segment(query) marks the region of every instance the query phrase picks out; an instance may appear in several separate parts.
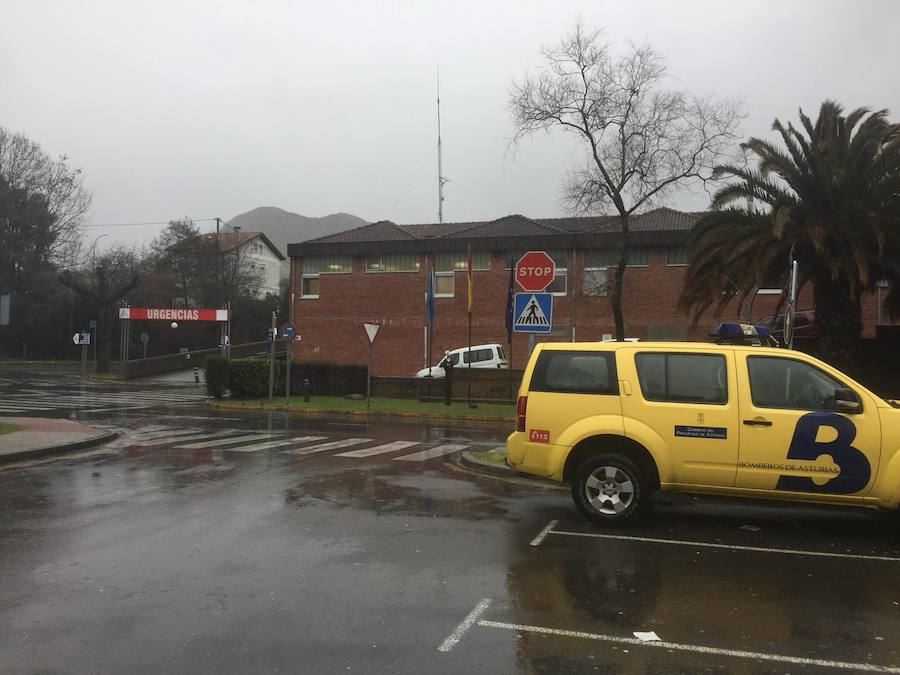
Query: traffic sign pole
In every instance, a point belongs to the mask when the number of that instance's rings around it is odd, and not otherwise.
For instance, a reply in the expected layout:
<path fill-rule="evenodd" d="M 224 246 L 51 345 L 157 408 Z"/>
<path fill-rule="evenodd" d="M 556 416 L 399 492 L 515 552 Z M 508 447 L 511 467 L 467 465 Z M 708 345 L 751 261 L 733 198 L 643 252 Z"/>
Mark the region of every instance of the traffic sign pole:
<path fill-rule="evenodd" d="M 280 334 L 282 339 L 286 341 L 286 381 L 285 385 L 286 407 L 289 407 L 291 378 L 291 368 L 293 360 L 293 343 L 295 335 L 295 326 L 289 322 L 282 324 Z"/>
<path fill-rule="evenodd" d="M 273 311 L 270 331 L 268 336 L 270 343 L 269 372 L 269 381 L 268 398 L 270 402 L 273 400 L 274 390 L 274 366 L 276 329 L 276 312 Z"/>
<path fill-rule="evenodd" d="M 363 323 L 369 342 L 367 373 L 367 392 L 366 397 L 367 405 L 366 404 L 367 413 L 370 409 L 371 391 L 371 371 L 373 346 L 374 340 L 380 327 L 381 326 L 378 324 Z"/>

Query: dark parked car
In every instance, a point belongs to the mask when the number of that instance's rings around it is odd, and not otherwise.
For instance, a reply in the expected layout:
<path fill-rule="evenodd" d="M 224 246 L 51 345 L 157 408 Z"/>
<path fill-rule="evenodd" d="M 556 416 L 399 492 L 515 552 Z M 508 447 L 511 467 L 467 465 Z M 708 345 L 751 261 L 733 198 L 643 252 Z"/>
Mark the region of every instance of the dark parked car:
<path fill-rule="evenodd" d="M 794 317 L 794 339 L 811 339 L 816 337 L 815 326 L 815 314 L 814 310 L 796 310 Z M 784 319 L 785 315 L 782 313 L 762 319 L 757 325 L 768 330 L 770 334 L 780 342 L 784 341 Z"/>

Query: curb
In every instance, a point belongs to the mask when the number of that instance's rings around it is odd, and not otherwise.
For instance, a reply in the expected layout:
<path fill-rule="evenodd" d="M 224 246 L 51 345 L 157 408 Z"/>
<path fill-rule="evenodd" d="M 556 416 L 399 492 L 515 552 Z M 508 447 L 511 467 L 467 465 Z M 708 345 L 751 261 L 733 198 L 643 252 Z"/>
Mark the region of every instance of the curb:
<path fill-rule="evenodd" d="M 464 421 L 484 423 L 497 423 L 507 425 L 515 423 L 515 417 L 499 417 L 455 415 L 440 415 L 425 413 L 414 413 L 379 411 L 358 411 L 315 409 L 292 408 L 288 407 L 263 405 L 256 407 L 237 405 L 207 400 L 206 405 L 215 409 L 254 412 L 285 412 L 313 417 L 324 416 L 344 416 L 354 418 L 379 418 L 383 417 L 413 419 L 436 421 Z"/>
<path fill-rule="evenodd" d="M 56 454 L 63 454 L 92 447 L 106 443 L 113 440 L 119 436 L 119 432 L 103 432 L 81 440 L 51 446 L 47 446 L 0 455 L 0 464 L 12 463 L 30 459 L 34 459 Z"/>
<path fill-rule="evenodd" d="M 463 451 L 458 462 L 459 466 L 474 473 L 504 479 L 519 484 L 526 484 L 545 489 L 569 491 L 567 487 L 557 482 L 518 472 L 506 465 L 499 465 L 481 460 L 473 456 L 471 451 Z"/>

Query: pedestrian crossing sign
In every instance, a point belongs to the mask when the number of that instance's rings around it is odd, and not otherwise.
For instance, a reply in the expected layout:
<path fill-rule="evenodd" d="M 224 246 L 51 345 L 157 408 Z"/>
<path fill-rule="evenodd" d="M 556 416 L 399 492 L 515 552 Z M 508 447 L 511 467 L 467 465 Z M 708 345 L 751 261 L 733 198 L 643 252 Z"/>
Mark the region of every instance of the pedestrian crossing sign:
<path fill-rule="evenodd" d="M 514 318 L 513 330 L 517 332 L 536 333 L 549 333 L 552 328 L 552 294 L 546 292 L 530 293 L 515 293 Z"/>

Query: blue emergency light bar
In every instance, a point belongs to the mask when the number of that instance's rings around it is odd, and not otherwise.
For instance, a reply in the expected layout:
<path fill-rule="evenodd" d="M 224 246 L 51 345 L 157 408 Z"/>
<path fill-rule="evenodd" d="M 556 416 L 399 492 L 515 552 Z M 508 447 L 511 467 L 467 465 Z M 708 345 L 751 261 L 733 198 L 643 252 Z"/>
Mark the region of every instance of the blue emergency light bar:
<path fill-rule="evenodd" d="M 710 337 L 714 338 L 718 343 L 725 344 L 750 344 L 756 346 L 760 346 L 769 342 L 771 337 L 768 330 L 762 327 L 758 327 L 748 324 L 743 324 L 735 322 L 719 322 L 710 332 Z"/>

